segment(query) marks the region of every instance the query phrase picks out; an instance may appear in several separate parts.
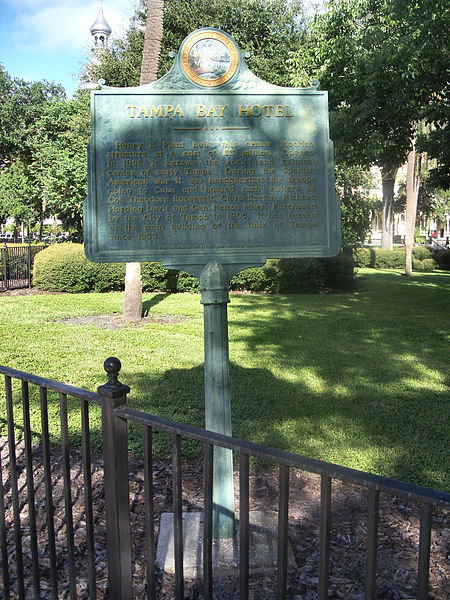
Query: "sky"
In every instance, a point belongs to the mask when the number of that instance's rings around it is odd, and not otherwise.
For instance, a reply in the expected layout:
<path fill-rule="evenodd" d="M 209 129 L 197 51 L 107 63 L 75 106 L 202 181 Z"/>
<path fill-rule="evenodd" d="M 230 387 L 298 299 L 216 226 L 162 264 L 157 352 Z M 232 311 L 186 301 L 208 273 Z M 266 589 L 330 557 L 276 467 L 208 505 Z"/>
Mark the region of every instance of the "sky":
<path fill-rule="evenodd" d="M 31 81 L 45 80 L 63 85 L 69 98 L 77 88 L 81 66 L 87 62 L 92 42 L 90 28 L 97 17 L 100 5 L 100 0 L 0 0 L 0 62 L 9 75 Z M 113 31 L 112 36 L 119 34 L 127 28 L 129 20 L 134 13 L 137 0 L 103 0 L 103 12 L 106 20 Z"/>

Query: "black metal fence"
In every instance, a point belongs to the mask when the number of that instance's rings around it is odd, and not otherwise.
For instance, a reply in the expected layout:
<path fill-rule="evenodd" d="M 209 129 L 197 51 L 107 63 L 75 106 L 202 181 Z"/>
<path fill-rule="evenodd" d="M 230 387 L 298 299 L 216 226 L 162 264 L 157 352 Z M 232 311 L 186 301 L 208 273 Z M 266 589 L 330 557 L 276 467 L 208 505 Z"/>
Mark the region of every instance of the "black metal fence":
<path fill-rule="evenodd" d="M 28 244 L 27 246 L 14 245 L 12 246 L 5 243 L 0 248 L 0 292 L 7 290 L 31 287 L 31 275 L 34 258 L 37 253 L 45 247 Z"/>
<path fill-rule="evenodd" d="M 215 574 L 212 561 L 212 475 L 214 446 L 229 448 L 238 455 L 239 464 L 239 599 L 249 599 L 249 458 L 255 457 L 278 465 L 278 538 L 275 592 L 277 598 L 297 597 L 288 589 L 288 535 L 290 471 L 298 470 L 319 474 L 321 483 L 320 497 L 319 562 L 316 596 L 321 600 L 329 598 L 331 504 L 333 479 L 367 490 L 367 522 L 364 599 L 371 600 L 377 597 L 377 561 L 380 494 L 412 499 L 420 505 L 420 533 L 417 556 L 417 599 L 428 600 L 430 551 L 433 508 L 450 508 L 450 494 L 365 473 L 195 428 L 135 410 L 127 406 L 128 387 L 117 380 L 121 362 L 112 358 L 104 362 L 109 380 L 94 393 L 1 366 L 0 371 L 5 377 L 5 403 L 7 438 L 1 455 L 0 502 L 0 543 L 2 574 L 2 598 L 108 598 L 112 600 L 157 597 L 157 571 L 155 566 L 157 529 L 155 522 L 153 436 L 165 431 L 172 439 L 172 486 L 174 525 L 175 597 L 184 599 L 182 494 L 183 484 L 181 447 L 183 439 L 196 440 L 203 446 L 203 598 L 212 599 Z M 143 430 L 143 478 L 145 527 L 145 573 L 138 574 L 141 585 L 137 589 L 133 580 L 130 523 L 134 516 L 130 509 L 128 431 L 131 423 L 138 424 Z M 101 410 L 104 480 L 93 498 L 90 410 Z M 69 422 L 81 413 L 80 486 L 74 486 L 73 449 L 69 448 Z M 49 429 L 49 410 L 55 417 L 55 409 L 59 412 L 61 434 L 58 455 L 61 477 L 57 476 Z M 30 415 L 40 410 L 40 432 L 32 431 Z M 99 514 L 98 507 L 104 492 L 105 513 Z M 106 557 L 103 552 L 102 539 L 106 528 Z M 98 574 L 106 562 L 107 577 Z M 49 402 L 49 394 L 56 394 L 57 402 Z M 67 580 L 63 591 L 60 586 Z"/>

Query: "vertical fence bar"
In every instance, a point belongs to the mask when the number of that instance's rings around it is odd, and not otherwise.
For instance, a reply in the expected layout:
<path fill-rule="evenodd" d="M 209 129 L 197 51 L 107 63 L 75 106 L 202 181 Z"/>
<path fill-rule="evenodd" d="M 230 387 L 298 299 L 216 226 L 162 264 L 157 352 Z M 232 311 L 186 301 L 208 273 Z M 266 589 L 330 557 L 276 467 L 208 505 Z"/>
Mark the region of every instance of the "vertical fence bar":
<path fill-rule="evenodd" d="M 378 523 L 379 509 L 379 494 L 378 490 L 372 489 L 368 489 L 368 510 L 367 533 L 367 548 L 366 565 L 365 588 L 365 600 L 375 600 L 376 594 L 376 578 L 377 556 Z"/>
<path fill-rule="evenodd" d="M 10 273 L 10 279 L 11 287 L 17 287 L 17 281 L 19 277 L 20 269 L 20 256 L 18 252 L 17 253 L 18 248 L 12 247 L 8 253 L 9 255 L 10 263 L 9 267 Z M 16 285 L 12 284 L 14 280 Z"/>
<path fill-rule="evenodd" d="M 126 405 L 126 395 L 131 391 L 129 387 L 120 383 L 117 378 L 122 364 L 117 358 L 112 357 L 105 360 L 104 367 L 109 379 L 106 384 L 98 388 L 98 392 L 102 399 L 102 424 L 105 488 L 108 570 L 109 596 L 114 599 L 127 600 L 132 599 L 131 542 L 129 504 L 128 447 L 127 436 L 127 421 L 114 415 L 114 409 Z"/>
<path fill-rule="evenodd" d="M 68 422 L 67 395 L 60 393 L 60 412 L 61 434 L 61 443 L 63 472 L 64 492 L 65 515 L 67 551 L 69 574 L 69 592 L 71 600 L 76 600 L 76 575 L 74 551 L 74 534 L 72 504 L 70 464 Z"/>
<path fill-rule="evenodd" d="M 86 528 L 87 560 L 88 588 L 89 598 L 95 600 L 96 596 L 96 582 L 95 559 L 94 531 L 92 490 L 91 461 L 90 448 L 89 409 L 89 403 L 85 400 L 81 400 L 82 437 L 83 478 L 84 482 L 84 497 Z"/>
<path fill-rule="evenodd" d="M 54 521 L 54 508 L 52 492 L 52 486 L 49 439 L 48 412 L 47 389 L 40 386 L 41 425 L 42 429 L 42 442 L 44 469 L 44 475 L 46 502 L 47 532 L 48 536 L 48 544 L 50 564 L 50 578 L 51 596 L 53 600 L 57 600 L 58 596 L 57 569 Z"/>
<path fill-rule="evenodd" d="M 156 552 L 154 521 L 153 484 L 153 461 L 152 438 L 152 427 L 143 425 L 144 449 L 144 477 L 145 499 L 146 525 L 146 546 L 147 592 L 149 600 L 156 600 L 156 588 L 155 584 L 156 576 L 155 570 Z"/>
<path fill-rule="evenodd" d="M 319 600 L 328 600 L 329 574 L 330 539 L 331 505 L 331 478 L 326 475 L 321 475 L 321 493 L 320 516 L 320 533 L 319 550 L 320 554 L 319 563 Z"/>
<path fill-rule="evenodd" d="M 0 536 L 1 556 L 2 560 L 1 565 L 2 569 L 3 589 L 5 598 L 10 598 L 10 593 L 9 564 L 8 557 L 7 536 L 5 520 L 5 506 L 4 497 L 3 474 L 3 466 L 0 452 Z"/>
<path fill-rule="evenodd" d="M 7 244 L 5 243 L 3 247 L 3 272 L 4 288 L 5 292 L 8 288 L 8 277 L 7 273 L 8 267 L 8 253 Z"/>
<path fill-rule="evenodd" d="M 288 516 L 289 494 L 289 467 L 280 463 L 279 482 L 279 502 L 278 525 L 278 548 L 277 571 L 277 600 L 286 600 L 287 588 L 288 536 Z"/>
<path fill-rule="evenodd" d="M 7 412 L 8 438 L 9 460 L 9 464 L 11 491 L 14 521 L 14 529 L 15 547 L 16 555 L 15 559 L 17 570 L 17 575 L 18 595 L 20 600 L 25 597 L 24 582 L 22 543 L 20 516 L 20 508 L 18 486 L 17 464 L 16 460 L 14 422 L 12 391 L 12 383 L 10 377 L 5 377 L 6 408 Z"/>
<path fill-rule="evenodd" d="M 181 437 L 177 434 L 172 434 L 172 448 L 173 470 L 173 513 L 174 535 L 174 553 L 175 575 L 175 590 L 176 600 L 183 600 L 184 596 L 183 552 L 182 504 L 182 484 L 181 461 Z"/>
<path fill-rule="evenodd" d="M 418 577 L 418 600 L 428 600 L 429 578 L 430 548 L 431 540 L 432 518 L 432 505 L 424 504 L 421 508 L 420 533 L 419 546 Z"/>
<path fill-rule="evenodd" d="M 239 520 L 240 542 L 240 569 L 239 573 L 240 581 L 240 600 L 248 600 L 249 596 L 249 455 L 241 452 L 239 456 L 239 488 L 240 492 L 239 505 Z"/>
<path fill-rule="evenodd" d="M 40 581 L 38 555 L 36 515 L 35 503 L 34 484 L 31 428 L 29 402 L 29 388 L 27 382 L 22 381 L 22 397 L 24 430 L 24 435 L 26 462 L 27 480 L 27 493 L 30 533 L 30 538 L 32 557 L 33 586 L 35 598 L 40 598 Z"/>
<path fill-rule="evenodd" d="M 213 600 L 212 556 L 212 546 L 213 528 L 212 521 L 213 499 L 213 444 L 204 443 L 204 504 L 203 527 L 203 574 L 204 596 L 206 600 Z"/>
<path fill-rule="evenodd" d="M 28 287 L 31 288 L 32 286 L 31 270 L 32 266 L 31 245 L 31 239 L 29 239 L 27 249 L 27 269 Z"/>

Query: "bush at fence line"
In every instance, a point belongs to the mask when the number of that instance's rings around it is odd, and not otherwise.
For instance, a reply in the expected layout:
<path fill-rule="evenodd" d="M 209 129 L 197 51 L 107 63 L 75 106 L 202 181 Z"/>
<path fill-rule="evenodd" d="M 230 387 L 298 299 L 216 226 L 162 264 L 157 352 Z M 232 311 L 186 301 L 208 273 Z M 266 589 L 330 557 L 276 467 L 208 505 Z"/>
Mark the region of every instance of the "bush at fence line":
<path fill-rule="evenodd" d="M 448 250 L 441 250 L 437 252 L 434 258 L 438 265 L 439 269 L 446 270 L 450 270 L 450 249 Z"/>
<path fill-rule="evenodd" d="M 36 288 L 47 291 L 56 291 L 77 293 L 90 291 L 93 289 L 95 277 L 93 264 L 86 259 L 82 245 L 68 243 L 60 245 L 52 245 L 38 254 L 35 259 L 33 274 L 33 283 Z M 100 280 L 104 282 L 106 274 L 104 270 L 100 275 Z"/>
<path fill-rule="evenodd" d="M 143 291 L 152 291 L 156 290 L 163 291 L 168 291 L 167 280 L 169 272 L 161 263 L 153 262 L 148 262 L 146 263 L 141 263 L 141 267 L 142 287 Z"/>
<path fill-rule="evenodd" d="M 328 259 L 317 259 L 313 258 L 268 260 L 264 266 L 244 270 L 238 273 L 231 279 L 230 286 L 232 290 L 245 290 L 257 292 L 286 293 L 319 292 L 325 287 L 340 289 L 348 288 L 353 280 L 353 260 L 351 256 L 341 254 L 336 257 Z M 85 257 L 83 245 L 68 243 L 59 245 L 53 245 L 39 253 L 35 260 L 33 279 L 34 286 L 42 290 L 78 293 L 92 291 L 103 292 L 124 289 L 125 265 L 121 263 L 92 263 Z M 148 262 L 141 265 L 143 291 L 193 292 L 199 289 L 198 279 L 183 271 L 168 270 L 158 262 Z"/>
<path fill-rule="evenodd" d="M 353 250 L 353 255 L 356 267 L 382 269 L 404 269 L 406 260 L 406 249 L 403 247 L 390 250 L 378 248 L 357 248 Z M 428 248 L 418 246 L 412 248 L 413 266 L 416 270 L 434 270 L 431 268 L 432 254 Z"/>

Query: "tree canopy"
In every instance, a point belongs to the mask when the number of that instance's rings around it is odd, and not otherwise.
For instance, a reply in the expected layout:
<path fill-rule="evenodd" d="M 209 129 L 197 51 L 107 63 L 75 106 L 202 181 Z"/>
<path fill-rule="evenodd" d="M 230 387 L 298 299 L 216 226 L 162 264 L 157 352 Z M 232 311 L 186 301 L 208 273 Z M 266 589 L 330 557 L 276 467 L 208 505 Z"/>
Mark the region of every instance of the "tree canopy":
<path fill-rule="evenodd" d="M 442 0 L 431 3 L 427 0 L 331 0 L 326 13 L 315 16 L 304 45 L 291 59 L 292 83 L 302 85 L 314 78 L 320 79 L 322 88 L 329 90 L 330 109 L 333 113 L 333 136 L 339 152 L 343 152 L 348 162 L 369 166 L 373 164 L 399 166 L 405 162 L 417 124 L 422 119 L 431 120 L 439 129 L 445 125 L 439 112 L 430 108 L 444 98 L 448 89 L 448 61 L 442 49 L 449 46 L 449 5 Z"/>
<path fill-rule="evenodd" d="M 443 49 L 449 47 L 449 5 L 443 0 L 432 2 L 425 0 L 330 0 L 325 13 L 316 15 L 311 22 L 302 48 L 293 54 L 290 64 L 292 82 L 296 85 L 304 85 L 316 78 L 320 79 L 322 87 L 329 90 L 331 117 L 331 136 L 335 143 L 338 161 L 350 165 L 381 166 L 383 181 L 383 216 L 385 229 L 392 228 L 392 206 L 396 171 L 405 162 L 416 135 L 417 123 L 422 122 L 432 124 L 431 133 L 419 141 L 438 161 L 435 171 L 437 183 L 448 185 L 450 154 L 448 139 L 448 110 L 444 114 L 442 102 L 448 103 L 448 59 Z M 387 248 L 392 242 L 392 231 L 388 230 L 383 240 Z"/>
<path fill-rule="evenodd" d="M 280 85 L 289 85 L 289 77 L 286 66 L 290 53 L 300 48 L 303 32 L 301 25 L 303 21 L 302 6 L 300 2 L 289 2 L 285 0 L 212 0 L 206 3 L 202 0 L 167 0 L 165 4 L 164 17 L 164 27 L 159 72 L 159 78 L 171 68 L 173 61 L 169 56 L 169 51 L 177 51 L 184 38 L 197 28 L 204 27 L 213 27 L 222 29 L 234 37 L 242 50 L 251 52 L 248 61 L 249 68 L 264 80 Z M 108 49 L 104 50 L 97 62 L 88 66 L 83 76 L 85 80 L 97 81 L 100 77 L 104 79 L 108 85 L 119 86 L 131 86 L 139 84 L 143 45 L 146 13 L 145 2 L 141 2 L 125 35 L 113 41 Z"/>
<path fill-rule="evenodd" d="M 64 89 L 60 86 L 43 81 L 30 83 L 17 78 L 12 78 L 0 65 L 0 92 L 2 99 L 0 106 L 0 194 L 2 218 L 11 217 L 33 226 L 48 215 L 58 215 L 68 227 L 81 230 L 82 201 L 86 196 L 86 147 L 89 137 L 89 100 L 86 94 L 81 94 L 73 100 L 66 101 Z"/>

